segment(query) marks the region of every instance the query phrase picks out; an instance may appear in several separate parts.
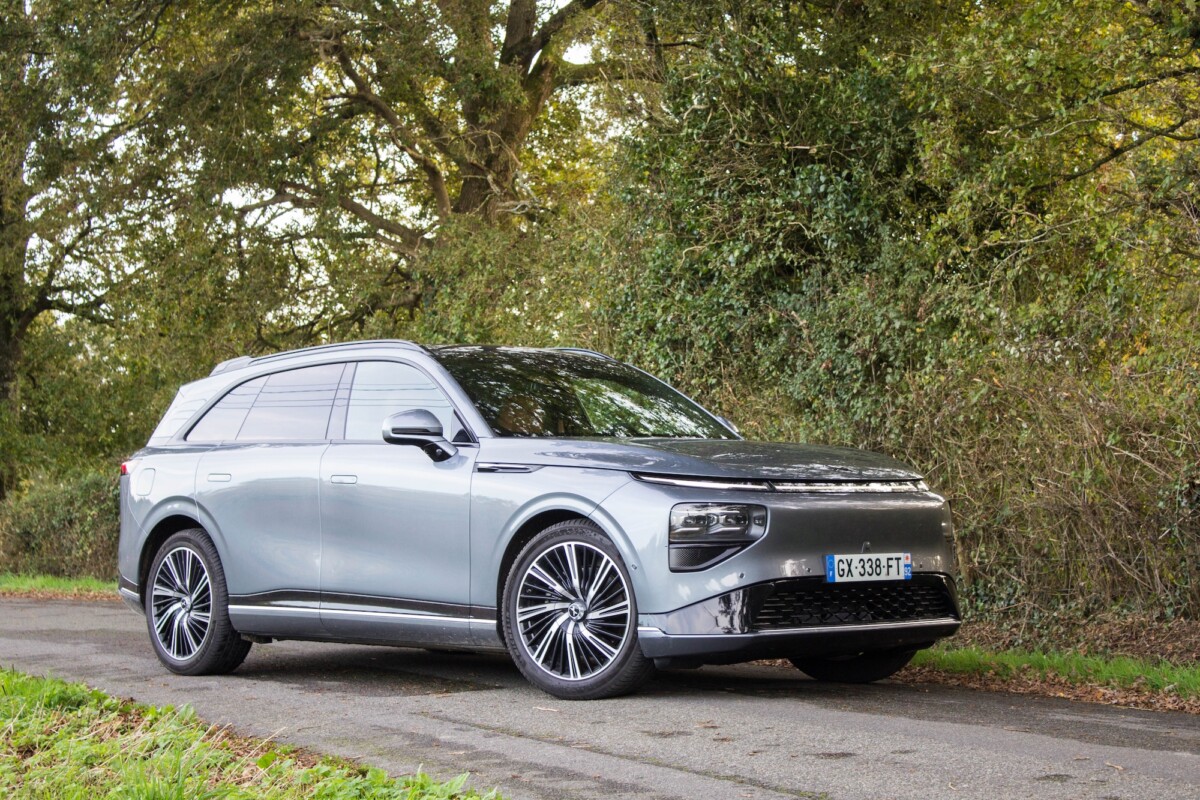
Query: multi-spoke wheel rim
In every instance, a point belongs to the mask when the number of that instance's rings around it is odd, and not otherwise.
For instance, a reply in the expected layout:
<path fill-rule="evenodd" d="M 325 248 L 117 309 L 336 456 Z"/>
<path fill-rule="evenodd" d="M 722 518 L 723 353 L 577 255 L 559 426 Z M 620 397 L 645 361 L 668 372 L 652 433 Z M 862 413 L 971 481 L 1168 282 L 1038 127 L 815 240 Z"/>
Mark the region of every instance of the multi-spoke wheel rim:
<path fill-rule="evenodd" d="M 586 679 L 603 671 L 616 660 L 630 634 L 631 618 L 628 587 L 624 577 L 612 558 L 596 547 L 580 542 L 564 542 L 548 549 L 537 557 L 521 575 L 516 606 L 517 623 L 523 647 L 539 668 L 559 679 L 575 681 Z"/>
<path fill-rule="evenodd" d="M 178 547 L 167 554 L 160 563 L 152 585 L 152 620 L 156 637 L 163 650 L 174 659 L 183 662 L 193 657 L 203 645 L 210 631 L 212 598 L 209 576 L 202 560 L 193 550 L 187 547 Z"/>

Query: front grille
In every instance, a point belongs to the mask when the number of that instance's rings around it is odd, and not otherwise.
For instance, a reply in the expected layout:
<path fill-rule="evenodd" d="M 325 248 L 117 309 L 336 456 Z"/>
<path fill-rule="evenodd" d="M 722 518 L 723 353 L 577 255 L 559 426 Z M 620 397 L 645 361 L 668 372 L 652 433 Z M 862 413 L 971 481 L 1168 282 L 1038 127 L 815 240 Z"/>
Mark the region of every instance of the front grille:
<path fill-rule="evenodd" d="M 955 601 L 945 581 L 939 575 L 914 576 L 911 581 L 832 584 L 809 578 L 775 582 L 768 587 L 768 592 L 753 617 L 752 626 L 755 630 L 765 630 L 926 620 L 958 617 Z"/>

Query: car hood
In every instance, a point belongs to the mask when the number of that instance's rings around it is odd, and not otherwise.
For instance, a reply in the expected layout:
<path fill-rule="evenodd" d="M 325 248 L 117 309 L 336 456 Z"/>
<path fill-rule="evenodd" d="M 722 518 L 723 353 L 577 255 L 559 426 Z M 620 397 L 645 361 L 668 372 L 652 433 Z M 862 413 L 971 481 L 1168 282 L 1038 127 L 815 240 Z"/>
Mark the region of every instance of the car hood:
<path fill-rule="evenodd" d="M 921 475 L 901 462 L 881 454 L 850 448 L 737 440 L 663 439 L 578 439 L 492 438 L 481 441 L 480 463 L 498 463 L 614 469 L 663 475 L 777 480 L 834 481 L 917 480 Z"/>

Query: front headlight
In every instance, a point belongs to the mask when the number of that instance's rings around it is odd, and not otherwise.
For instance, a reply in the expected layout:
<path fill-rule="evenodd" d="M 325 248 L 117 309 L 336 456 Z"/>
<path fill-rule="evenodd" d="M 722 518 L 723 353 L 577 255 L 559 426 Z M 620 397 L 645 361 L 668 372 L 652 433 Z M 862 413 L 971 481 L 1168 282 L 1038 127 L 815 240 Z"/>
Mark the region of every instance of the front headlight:
<path fill-rule="evenodd" d="M 674 506 L 670 514 L 669 531 L 669 566 L 672 571 L 693 571 L 707 568 L 727 558 L 762 537 L 766 530 L 767 512 L 765 507 L 751 504 L 688 503 Z"/>

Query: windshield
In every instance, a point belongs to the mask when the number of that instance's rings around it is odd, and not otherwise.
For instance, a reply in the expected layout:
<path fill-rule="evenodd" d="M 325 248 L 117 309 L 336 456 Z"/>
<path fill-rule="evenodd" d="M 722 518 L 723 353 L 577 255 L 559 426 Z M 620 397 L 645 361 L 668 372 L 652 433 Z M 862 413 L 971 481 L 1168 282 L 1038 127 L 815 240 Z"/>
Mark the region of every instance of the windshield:
<path fill-rule="evenodd" d="M 732 439 L 735 435 L 689 399 L 668 386 L 625 364 L 581 353 L 484 347 L 456 347 L 433 350 L 434 355 L 466 391 L 496 435 L 510 437 L 647 437 Z"/>

